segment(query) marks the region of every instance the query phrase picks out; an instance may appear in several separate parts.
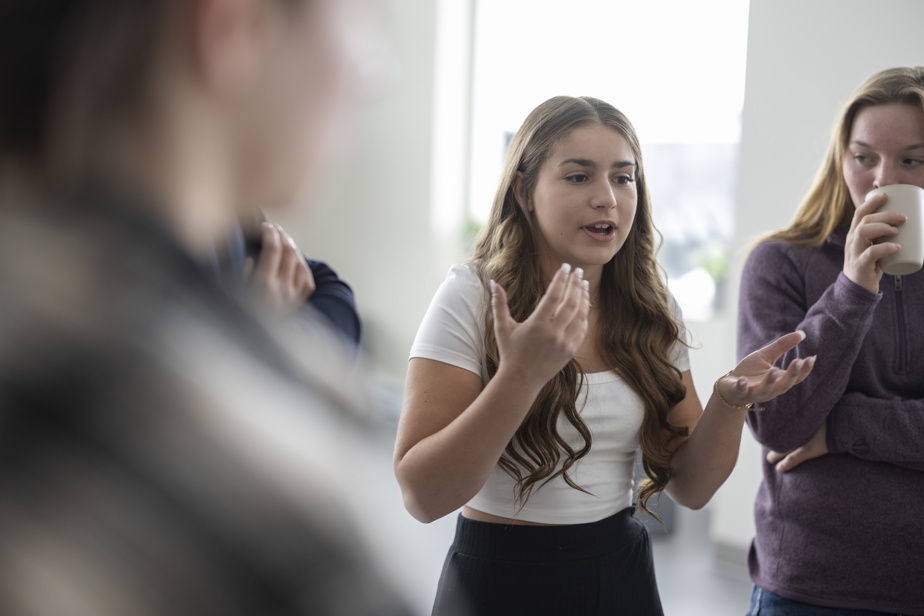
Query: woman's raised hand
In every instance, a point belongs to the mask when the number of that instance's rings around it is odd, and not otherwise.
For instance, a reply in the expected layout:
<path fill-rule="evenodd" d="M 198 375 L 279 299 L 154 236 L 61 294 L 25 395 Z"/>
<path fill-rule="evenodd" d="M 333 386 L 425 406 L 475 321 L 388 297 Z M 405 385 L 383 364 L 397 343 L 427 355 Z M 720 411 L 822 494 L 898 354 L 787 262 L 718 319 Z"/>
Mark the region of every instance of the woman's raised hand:
<path fill-rule="evenodd" d="M 258 289 L 258 295 L 273 316 L 282 317 L 288 316 L 300 308 L 316 289 L 316 284 L 312 273 L 304 257 L 295 242 L 281 226 L 264 221 L 261 226 L 261 240 L 262 248 L 256 263 L 250 256 L 246 259 L 244 267 L 244 280 Z"/>
<path fill-rule="evenodd" d="M 845 243 L 844 273 L 852 282 L 875 293 L 879 293 L 879 283 L 883 273 L 878 261 L 884 257 L 899 252 L 901 247 L 893 242 L 874 243 L 878 238 L 894 236 L 897 232 L 897 227 L 907 220 L 906 216 L 896 212 L 878 211 L 886 203 L 887 195 L 881 194 L 866 201 L 856 209 Z"/>
<path fill-rule="evenodd" d="M 721 396 L 734 405 L 756 404 L 768 401 L 784 393 L 805 379 L 813 369 L 815 362 L 815 356 L 793 360 L 785 370 L 773 366 L 779 357 L 799 344 L 805 337 L 804 332 L 798 331 L 783 336 L 766 346 L 748 355 L 728 374 L 720 378 L 717 383 Z"/>
<path fill-rule="evenodd" d="M 570 265 L 564 264 L 555 274 L 533 314 L 522 323 L 517 323 L 510 315 L 505 290 L 492 281 L 492 308 L 494 320 L 494 329 L 500 355 L 498 372 L 502 371 L 540 387 L 546 383 L 574 357 L 586 334 L 588 326 L 589 298 L 588 285 L 580 268 L 571 271 Z"/>

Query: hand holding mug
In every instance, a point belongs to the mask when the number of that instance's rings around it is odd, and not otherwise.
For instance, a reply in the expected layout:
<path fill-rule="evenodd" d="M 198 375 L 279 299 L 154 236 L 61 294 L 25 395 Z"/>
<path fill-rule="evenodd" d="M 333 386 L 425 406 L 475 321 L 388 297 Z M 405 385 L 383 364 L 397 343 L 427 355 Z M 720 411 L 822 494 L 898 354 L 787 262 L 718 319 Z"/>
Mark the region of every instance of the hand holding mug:
<path fill-rule="evenodd" d="M 924 262 L 924 189 L 914 185 L 894 184 L 876 189 L 867 194 L 866 201 L 856 210 L 845 246 L 844 272 L 851 281 L 875 293 L 879 293 L 879 284 L 882 274 L 899 275 L 911 274 L 919 270 Z"/>
<path fill-rule="evenodd" d="M 879 293 L 879 283 L 883 273 L 880 263 L 881 259 L 899 252 L 902 248 L 891 239 L 898 233 L 898 227 L 904 223 L 907 218 L 903 215 L 884 208 L 888 197 L 882 193 L 871 196 L 856 209 L 845 243 L 844 274 L 854 283 L 874 293 Z"/>
<path fill-rule="evenodd" d="M 895 235 L 891 239 L 880 238 L 873 243 L 888 241 L 901 245 L 901 251 L 880 258 L 879 265 L 884 273 L 892 275 L 904 275 L 916 272 L 924 265 L 924 188 L 906 184 L 894 184 L 873 190 L 867 196 L 867 200 L 882 194 L 888 195 L 888 202 L 880 209 L 898 213 L 905 217 L 905 222 L 899 226 Z"/>

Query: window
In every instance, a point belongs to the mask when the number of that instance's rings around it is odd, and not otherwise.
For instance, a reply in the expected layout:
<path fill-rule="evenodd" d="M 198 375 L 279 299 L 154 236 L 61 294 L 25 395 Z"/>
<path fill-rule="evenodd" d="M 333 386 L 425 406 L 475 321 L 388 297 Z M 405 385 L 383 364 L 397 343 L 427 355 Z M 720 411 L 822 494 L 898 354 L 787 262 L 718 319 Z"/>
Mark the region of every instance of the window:
<path fill-rule="evenodd" d="M 694 3 L 678 0 L 627 3 L 608 0 L 486 0 L 477 3 L 475 20 L 469 209 L 470 229 L 485 222 L 490 209 L 509 137 L 534 106 L 558 94 L 589 95 L 606 100 L 628 115 L 639 134 L 654 207 L 655 221 L 665 240 L 660 257 L 671 287 L 689 320 L 707 320 L 720 305 L 733 230 L 733 201 L 745 70 L 748 3 L 740 0 L 704 0 Z"/>

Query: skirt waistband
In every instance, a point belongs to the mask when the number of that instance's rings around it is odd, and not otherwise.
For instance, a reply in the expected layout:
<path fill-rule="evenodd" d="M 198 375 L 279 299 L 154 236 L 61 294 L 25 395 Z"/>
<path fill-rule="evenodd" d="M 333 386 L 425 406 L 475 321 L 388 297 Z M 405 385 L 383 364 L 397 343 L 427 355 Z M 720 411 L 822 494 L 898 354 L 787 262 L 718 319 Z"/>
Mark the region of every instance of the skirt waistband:
<path fill-rule="evenodd" d="M 564 561 L 599 557 L 618 550 L 622 547 L 633 543 L 648 533 L 644 525 L 632 516 L 633 508 L 627 508 L 614 515 L 596 522 L 581 524 L 554 526 L 508 525 L 471 520 L 459 514 L 453 546 L 454 551 L 474 556 L 499 560 Z"/>

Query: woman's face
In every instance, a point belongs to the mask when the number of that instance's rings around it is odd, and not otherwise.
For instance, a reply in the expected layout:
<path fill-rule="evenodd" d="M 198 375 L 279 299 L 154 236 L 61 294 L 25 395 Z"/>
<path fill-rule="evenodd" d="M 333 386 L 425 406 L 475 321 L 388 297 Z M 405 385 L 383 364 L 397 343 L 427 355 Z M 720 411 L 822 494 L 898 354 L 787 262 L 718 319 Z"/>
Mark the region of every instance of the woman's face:
<path fill-rule="evenodd" d="M 538 233 L 536 241 L 544 266 L 554 268 L 564 262 L 592 271 L 610 261 L 623 245 L 631 230 L 637 208 L 636 159 L 629 142 L 614 128 L 590 122 L 576 128 L 556 145 L 540 168 L 535 185 L 526 203 Z"/>
<path fill-rule="evenodd" d="M 251 96 L 239 114 L 244 134 L 239 178 L 250 184 L 243 190 L 250 195 L 245 207 L 288 205 L 311 189 L 339 151 L 349 110 L 358 89 L 361 58 L 357 52 L 356 24 L 361 22 L 362 0 L 310 0 L 302 2 L 285 2 L 274 0 L 267 3 L 262 71 Z"/>
<path fill-rule="evenodd" d="M 909 184 L 924 187 L 924 109 L 918 106 L 897 103 L 867 107 L 859 111 L 854 120 L 843 165 L 844 176 L 854 205 L 859 206 L 865 201 L 867 192 L 880 187 L 895 184 Z"/>

